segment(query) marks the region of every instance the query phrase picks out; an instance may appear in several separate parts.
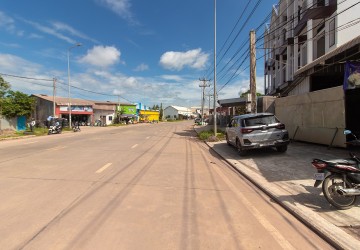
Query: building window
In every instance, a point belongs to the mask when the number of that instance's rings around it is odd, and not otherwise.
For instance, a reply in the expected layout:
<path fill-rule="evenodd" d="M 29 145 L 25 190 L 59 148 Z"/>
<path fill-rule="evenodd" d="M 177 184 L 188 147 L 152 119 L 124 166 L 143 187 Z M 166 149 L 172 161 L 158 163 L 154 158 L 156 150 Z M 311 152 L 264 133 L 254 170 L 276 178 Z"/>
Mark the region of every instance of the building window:
<path fill-rule="evenodd" d="M 329 47 L 333 47 L 331 46 L 335 45 L 335 19 L 332 19 L 329 24 Z"/>
<path fill-rule="evenodd" d="M 109 117 L 109 121 L 112 121 L 112 118 L 114 117 L 110 116 Z"/>

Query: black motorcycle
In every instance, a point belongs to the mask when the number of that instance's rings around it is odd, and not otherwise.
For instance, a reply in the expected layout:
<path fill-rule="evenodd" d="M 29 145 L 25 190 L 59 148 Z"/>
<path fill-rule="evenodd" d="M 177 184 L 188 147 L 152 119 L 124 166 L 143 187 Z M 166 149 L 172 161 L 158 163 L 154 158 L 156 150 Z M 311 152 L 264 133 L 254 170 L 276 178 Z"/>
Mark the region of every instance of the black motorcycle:
<path fill-rule="evenodd" d="M 329 203 L 338 209 L 344 210 L 353 207 L 356 201 L 356 197 L 360 195 L 360 158 L 350 152 L 350 158 L 346 159 L 335 159 L 331 160 L 313 159 L 312 164 L 317 170 L 314 176 L 315 182 L 313 187 L 318 187 L 322 182 L 322 190 L 325 197 Z M 352 134 L 350 130 L 345 130 L 343 134 Z M 358 145 L 358 142 L 352 142 L 352 145 Z M 355 136 L 356 140 L 358 140 Z"/>

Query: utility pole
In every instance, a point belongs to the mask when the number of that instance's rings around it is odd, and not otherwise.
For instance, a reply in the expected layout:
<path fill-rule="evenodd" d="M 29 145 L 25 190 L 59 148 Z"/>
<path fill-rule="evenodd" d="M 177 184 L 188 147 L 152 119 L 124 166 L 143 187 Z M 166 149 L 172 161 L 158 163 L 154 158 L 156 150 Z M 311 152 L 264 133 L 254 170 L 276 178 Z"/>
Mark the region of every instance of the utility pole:
<path fill-rule="evenodd" d="M 202 90 L 201 111 L 201 124 L 203 125 L 204 108 L 205 98 L 205 88 L 211 86 L 205 83 L 210 81 L 211 80 L 207 80 L 204 78 L 198 80 L 202 82 L 203 83 L 198 86 L 202 88 Z"/>
<path fill-rule="evenodd" d="M 55 78 L 53 78 L 53 117 L 55 117 L 56 111 L 55 113 L 56 101 L 56 83 L 57 79 Z"/>
<path fill-rule="evenodd" d="M 213 89 L 214 87 L 213 97 L 214 115 L 213 114 L 214 120 L 214 135 L 216 138 L 217 134 L 217 120 L 216 105 L 217 95 L 216 90 L 217 78 L 216 80 L 217 74 L 217 69 L 216 67 L 217 63 L 216 58 L 217 42 L 216 38 L 217 34 L 217 19 L 216 10 L 217 4 L 216 0 L 214 0 L 214 84 Z"/>
<path fill-rule="evenodd" d="M 211 102 L 211 97 L 214 95 L 209 94 L 205 96 L 208 96 L 209 100 L 209 104 L 208 109 L 209 115 L 210 117 Z"/>
<path fill-rule="evenodd" d="M 118 113 L 117 111 L 119 122 L 120 122 L 121 111 L 120 102 L 120 95 L 118 95 Z"/>
<path fill-rule="evenodd" d="M 256 59 L 255 40 L 255 32 L 256 31 L 252 30 L 250 32 L 250 83 L 251 103 L 251 113 L 257 113 L 257 109 L 256 90 Z"/>

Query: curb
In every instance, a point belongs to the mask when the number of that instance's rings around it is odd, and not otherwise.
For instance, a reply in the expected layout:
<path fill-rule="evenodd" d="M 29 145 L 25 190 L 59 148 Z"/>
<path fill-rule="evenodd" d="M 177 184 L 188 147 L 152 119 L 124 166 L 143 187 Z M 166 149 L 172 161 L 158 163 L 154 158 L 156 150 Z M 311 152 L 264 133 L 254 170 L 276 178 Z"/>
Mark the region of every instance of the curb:
<path fill-rule="evenodd" d="M 34 137 L 36 137 L 36 135 L 28 135 L 24 136 L 20 136 L 8 137 L 0 138 L 0 141 L 10 140 L 23 139 Z"/>

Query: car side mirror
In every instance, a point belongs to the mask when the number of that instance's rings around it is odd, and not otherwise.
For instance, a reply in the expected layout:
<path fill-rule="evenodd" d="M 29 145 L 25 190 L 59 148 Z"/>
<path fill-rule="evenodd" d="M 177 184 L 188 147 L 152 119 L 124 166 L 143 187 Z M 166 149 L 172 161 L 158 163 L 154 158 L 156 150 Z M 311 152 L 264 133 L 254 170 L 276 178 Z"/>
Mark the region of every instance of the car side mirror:
<path fill-rule="evenodd" d="M 344 130 L 343 134 L 344 132 L 344 135 L 352 134 L 351 130 Z"/>

